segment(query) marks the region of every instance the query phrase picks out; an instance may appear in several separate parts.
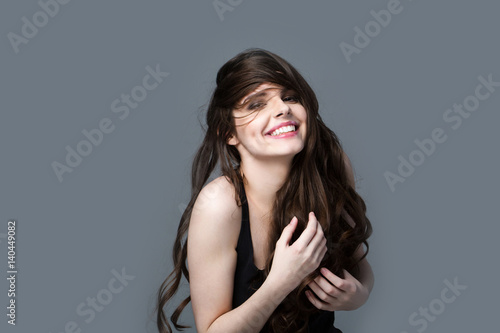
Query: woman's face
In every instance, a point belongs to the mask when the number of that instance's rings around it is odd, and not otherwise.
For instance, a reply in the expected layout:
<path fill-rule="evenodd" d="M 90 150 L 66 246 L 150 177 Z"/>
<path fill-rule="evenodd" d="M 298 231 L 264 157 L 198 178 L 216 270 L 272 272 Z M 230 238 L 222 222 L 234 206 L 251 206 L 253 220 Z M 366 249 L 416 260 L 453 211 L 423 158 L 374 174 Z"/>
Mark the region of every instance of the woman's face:
<path fill-rule="evenodd" d="M 236 128 L 236 134 L 227 143 L 233 145 L 238 149 L 242 160 L 249 158 L 264 159 L 285 157 L 290 160 L 303 149 L 306 137 L 307 112 L 300 103 L 296 92 L 275 84 L 263 83 L 241 100 L 240 105 L 246 103 L 242 108 L 232 110 Z"/>

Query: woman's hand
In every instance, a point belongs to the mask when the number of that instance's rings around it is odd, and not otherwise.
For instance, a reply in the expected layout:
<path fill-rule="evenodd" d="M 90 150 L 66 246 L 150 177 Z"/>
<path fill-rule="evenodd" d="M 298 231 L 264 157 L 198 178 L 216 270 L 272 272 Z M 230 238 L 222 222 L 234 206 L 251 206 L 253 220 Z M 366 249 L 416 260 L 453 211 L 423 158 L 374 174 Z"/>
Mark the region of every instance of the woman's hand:
<path fill-rule="evenodd" d="M 368 298 L 370 290 L 348 272 L 344 268 L 344 280 L 325 268 L 321 268 L 321 274 L 309 284 L 309 286 L 313 292 L 309 291 L 306 291 L 306 295 L 312 304 L 319 309 L 328 311 L 349 310 L 355 310 L 364 304 Z"/>
<path fill-rule="evenodd" d="M 284 229 L 279 239 L 276 244 L 272 267 L 268 277 L 272 281 L 276 281 L 277 285 L 285 288 L 289 292 L 296 288 L 305 277 L 318 268 L 327 250 L 326 243 L 322 227 L 316 218 L 313 212 L 310 212 L 307 226 L 298 239 L 291 245 L 289 245 L 298 222 L 295 216 Z"/>

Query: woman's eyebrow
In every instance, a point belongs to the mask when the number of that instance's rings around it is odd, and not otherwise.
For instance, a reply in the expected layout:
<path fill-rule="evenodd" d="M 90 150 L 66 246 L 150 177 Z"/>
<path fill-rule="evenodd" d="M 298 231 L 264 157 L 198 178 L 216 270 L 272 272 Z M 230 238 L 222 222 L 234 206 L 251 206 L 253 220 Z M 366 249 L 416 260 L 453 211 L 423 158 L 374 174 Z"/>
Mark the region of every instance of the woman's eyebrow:
<path fill-rule="evenodd" d="M 267 92 L 265 91 L 260 91 L 262 92 L 254 93 L 252 94 L 247 97 L 241 104 L 244 104 L 251 99 L 254 98 L 265 96 L 267 96 Z"/>

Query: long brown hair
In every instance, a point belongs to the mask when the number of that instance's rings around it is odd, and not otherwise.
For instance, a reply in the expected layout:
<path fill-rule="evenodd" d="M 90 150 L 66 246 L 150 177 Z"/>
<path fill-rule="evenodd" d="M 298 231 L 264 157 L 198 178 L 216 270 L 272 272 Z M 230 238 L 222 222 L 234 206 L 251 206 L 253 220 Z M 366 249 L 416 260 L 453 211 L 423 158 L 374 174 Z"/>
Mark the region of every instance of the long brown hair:
<path fill-rule="evenodd" d="M 313 211 L 323 227 L 329 250 L 319 267 L 327 267 L 334 273 L 343 277 L 343 267 L 355 277 L 359 276 L 358 262 L 352 254 L 363 243 L 369 253 L 367 240 L 372 231 L 371 223 L 366 216 L 366 207 L 363 200 L 349 184 L 342 147 L 335 133 L 325 125 L 318 112 L 319 106 L 314 92 L 298 71 L 289 63 L 277 55 L 262 49 L 252 48 L 244 51 L 232 58 L 219 69 L 216 80 L 217 85 L 210 100 L 206 116 L 205 137 L 194 158 L 191 176 L 191 199 L 181 218 L 173 248 L 173 258 L 174 268 L 159 288 L 157 302 L 157 325 L 160 333 L 171 333 L 172 329 L 164 312 L 164 307 L 177 291 L 183 275 L 189 282 L 189 273 L 186 265 L 187 251 L 186 237 L 193 206 L 201 190 L 218 164 L 222 175 L 228 177 L 234 186 L 237 205 L 242 206 L 238 199 L 243 179 L 239 170 L 241 160 L 238 150 L 232 145 L 227 144 L 228 139 L 236 133 L 232 111 L 240 100 L 262 83 L 274 83 L 297 92 L 299 101 L 307 111 L 307 135 L 303 149 L 294 156 L 290 172 L 282 187 L 277 191 L 271 216 L 272 222 L 268 245 L 270 255 L 263 273 L 265 279 L 271 268 L 275 245 L 283 229 L 293 217 L 297 216 L 299 223 L 294 234 L 294 241 L 305 228 L 308 221 L 308 212 Z M 295 290 L 291 292 L 272 314 L 265 326 L 267 332 L 306 332 L 308 317 L 319 311 L 307 299 L 304 293 L 309 282 L 319 275 L 319 269 L 309 275 Z M 179 316 L 190 300 L 188 296 L 175 310 L 170 319 L 177 330 L 189 327 L 178 323 Z M 355 222 L 354 228 L 349 224 L 345 214 L 349 215 Z"/>

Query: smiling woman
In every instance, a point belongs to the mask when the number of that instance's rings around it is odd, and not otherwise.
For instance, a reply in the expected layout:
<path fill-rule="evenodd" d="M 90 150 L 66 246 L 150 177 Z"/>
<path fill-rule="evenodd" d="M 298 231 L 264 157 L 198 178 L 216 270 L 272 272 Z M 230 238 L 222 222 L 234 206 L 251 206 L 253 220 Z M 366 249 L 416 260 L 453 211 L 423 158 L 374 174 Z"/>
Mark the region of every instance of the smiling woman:
<path fill-rule="evenodd" d="M 373 286 L 373 274 L 366 257 L 368 250 L 367 240 L 372 231 L 363 199 L 356 192 L 351 165 L 336 136 L 322 121 L 315 94 L 297 70 L 281 57 L 263 49 L 249 49 L 233 57 L 217 73 L 216 86 L 207 111 L 207 128 L 204 140 L 193 161 L 191 199 L 182 216 L 173 250 L 174 269 L 158 290 L 157 322 L 160 333 L 173 332 L 163 308 L 177 291 L 183 275 L 189 281 L 190 294 L 172 314 L 171 321 L 177 330 L 185 328 L 177 322 L 184 307 L 191 301 L 197 332 L 263 332 L 340 333 L 334 326 L 334 310 L 355 310 L 366 302 Z M 206 182 L 218 164 L 222 175 L 208 183 Z"/>
<path fill-rule="evenodd" d="M 290 161 L 299 152 L 303 149 L 306 136 L 307 111 L 291 90 L 279 85 L 270 83 L 264 83 L 260 85 L 233 110 L 233 117 L 235 125 L 235 134 L 227 141 L 229 145 L 235 145 L 242 160 L 248 160 L 251 155 L 262 157 L 268 156 L 274 159 L 286 155 Z M 271 117 L 266 117 L 267 110 L 272 110 L 277 113 Z"/>

